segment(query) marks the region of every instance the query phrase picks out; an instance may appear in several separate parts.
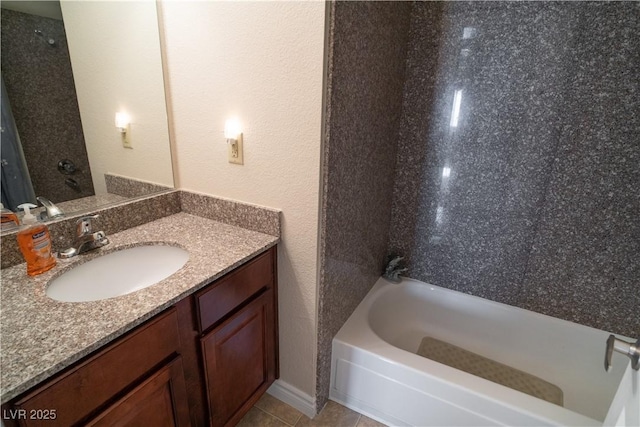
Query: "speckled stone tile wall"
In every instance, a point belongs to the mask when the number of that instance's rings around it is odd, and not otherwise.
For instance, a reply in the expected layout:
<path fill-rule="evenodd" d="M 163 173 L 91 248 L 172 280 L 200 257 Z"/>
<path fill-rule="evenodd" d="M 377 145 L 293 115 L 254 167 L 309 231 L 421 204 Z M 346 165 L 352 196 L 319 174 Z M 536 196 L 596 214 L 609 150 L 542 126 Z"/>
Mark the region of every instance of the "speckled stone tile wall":
<path fill-rule="evenodd" d="M 65 31 L 62 21 L 9 10 L 1 9 L 2 74 L 8 93 L 34 190 L 37 196 L 45 196 L 56 203 L 93 195 L 94 191 L 77 101 Z M 66 175 L 61 174 L 56 167 L 61 159 L 69 159 L 75 163 L 77 171 L 72 177 L 79 185 L 79 191 L 65 184 Z M 40 30 L 44 36 L 36 35 L 35 30 Z M 55 41 L 52 46 L 48 42 L 49 37 Z"/>
<path fill-rule="evenodd" d="M 640 144 L 640 39 L 636 36 L 640 23 L 640 3 L 629 2 L 416 2 L 413 7 L 390 237 L 390 251 L 405 254 L 413 278 L 629 336 L 639 336 L 640 274 Z"/>
<path fill-rule="evenodd" d="M 106 173 L 104 176 L 106 185 L 107 193 L 113 194 L 125 197 L 139 197 L 162 191 L 170 190 L 172 188 L 161 185 L 132 178 Z"/>
<path fill-rule="evenodd" d="M 565 101 L 562 113 L 563 121 L 555 157 L 550 167 L 548 188 L 533 242 L 520 296 L 520 304 L 534 310 L 636 338 L 640 336 L 640 149 L 640 2 L 581 5 L 572 9 L 569 21 L 574 36 L 564 59 L 567 69 L 571 70 L 564 84 Z"/>
<path fill-rule="evenodd" d="M 322 409 L 328 398 L 330 379 L 331 340 L 380 275 L 385 263 L 389 227 L 398 131 L 401 108 L 405 58 L 411 3 L 375 2 L 335 2 L 330 5 L 328 84 L 323 162 L 323 194 L 321 218 L 321 245 L 317 372 L 316 396 L 318 409 Z"/>

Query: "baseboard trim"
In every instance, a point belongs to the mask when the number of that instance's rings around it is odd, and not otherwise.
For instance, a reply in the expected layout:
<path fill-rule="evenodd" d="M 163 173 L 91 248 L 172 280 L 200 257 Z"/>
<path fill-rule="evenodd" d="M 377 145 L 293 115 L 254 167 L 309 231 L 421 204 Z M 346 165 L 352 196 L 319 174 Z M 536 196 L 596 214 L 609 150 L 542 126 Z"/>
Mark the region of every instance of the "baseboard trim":
<path fill-rule="evenodd" d="M 316 417 L 316 402 L 315 398 L 305 393 L 293 386 L 280 380 L 276 380 L 267 391 L 272 396 L 288 404 L 301 412 L 310 418 Z"/>

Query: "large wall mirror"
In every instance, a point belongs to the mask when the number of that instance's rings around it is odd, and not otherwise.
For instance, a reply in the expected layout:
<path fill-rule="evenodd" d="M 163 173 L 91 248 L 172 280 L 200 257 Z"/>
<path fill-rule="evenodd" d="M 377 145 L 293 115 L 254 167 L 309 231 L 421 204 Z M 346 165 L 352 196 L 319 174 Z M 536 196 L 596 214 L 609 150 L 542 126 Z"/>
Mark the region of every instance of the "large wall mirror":
<path fill-rule="evenodd" d="M 54 203 L 68 214 L 118 202 L 173 187 L 173 178 L 156 3 L 152 0 L 130 2 L 112 1 L 6 1 L 1 2 L 2 119 L 1 158 L 2 204 L 13 210 L 21 203 L 29 202 L 40 205 L 43 197 Z M 124 113 L 130 120 L 124 133 L 115 124 L 116 113 Z M 125 148 L 125 138 L 131 146 Z"/>

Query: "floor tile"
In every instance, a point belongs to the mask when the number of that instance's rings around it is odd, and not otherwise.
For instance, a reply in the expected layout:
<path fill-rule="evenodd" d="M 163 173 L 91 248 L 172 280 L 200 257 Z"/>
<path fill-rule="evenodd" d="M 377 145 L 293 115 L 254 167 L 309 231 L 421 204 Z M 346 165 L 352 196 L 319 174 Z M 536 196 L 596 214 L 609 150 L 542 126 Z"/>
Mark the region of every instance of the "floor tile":
<path fill-rule="evenodd" d="M 266 393 L 265 393 L 255 405 L 258 408 L 269 414 L 273 415 L 291 426 L 295 425 L 302 415 L 302 413 L 289 405 Z"/>
<path fill-rule="evenodd" d="M 355 427 L 359 419 L 360 414 L 352 410 L 338 404 L 332 401 L 329 401 L 322 411 L 315 418 L 311 419 L 304 415 L 300 418 L 295 427 Z"/>
<path fill-rule="evenodd" d="M 240 421 L 237 425 L 237 427 L 289 427 L 285 423 L 273 416 L 253 406 L 247 413 Z"/>
<path fill-rule="evenodd" d="M 363 415 L 362 414 L 356 426 L 357 427 L 385 427 L 386 425 L 379 422 Z"/>

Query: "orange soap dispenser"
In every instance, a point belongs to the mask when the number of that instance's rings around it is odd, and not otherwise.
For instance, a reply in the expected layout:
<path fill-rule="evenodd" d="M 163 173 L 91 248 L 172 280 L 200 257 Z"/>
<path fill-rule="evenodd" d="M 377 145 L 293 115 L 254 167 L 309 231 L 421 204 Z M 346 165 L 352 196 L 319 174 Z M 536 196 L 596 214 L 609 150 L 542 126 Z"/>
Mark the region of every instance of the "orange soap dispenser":
<path fill-rule="evenodd" d="M 45 272 L 56 266 L 56 260 L 52 253 L 52 246 L 49 231 L 46 225 L 38 222 L 35 216 L 30 212 L 30 208 L 36 208 L 36 204 L 26 203 L 18 206 L 19 209 L 23 209 L 25 214 L 22 220 L 23 226 L 17 234 L 17 239 L 19 247 L 27 263 L 27 275 L 34 276 Z"/>

